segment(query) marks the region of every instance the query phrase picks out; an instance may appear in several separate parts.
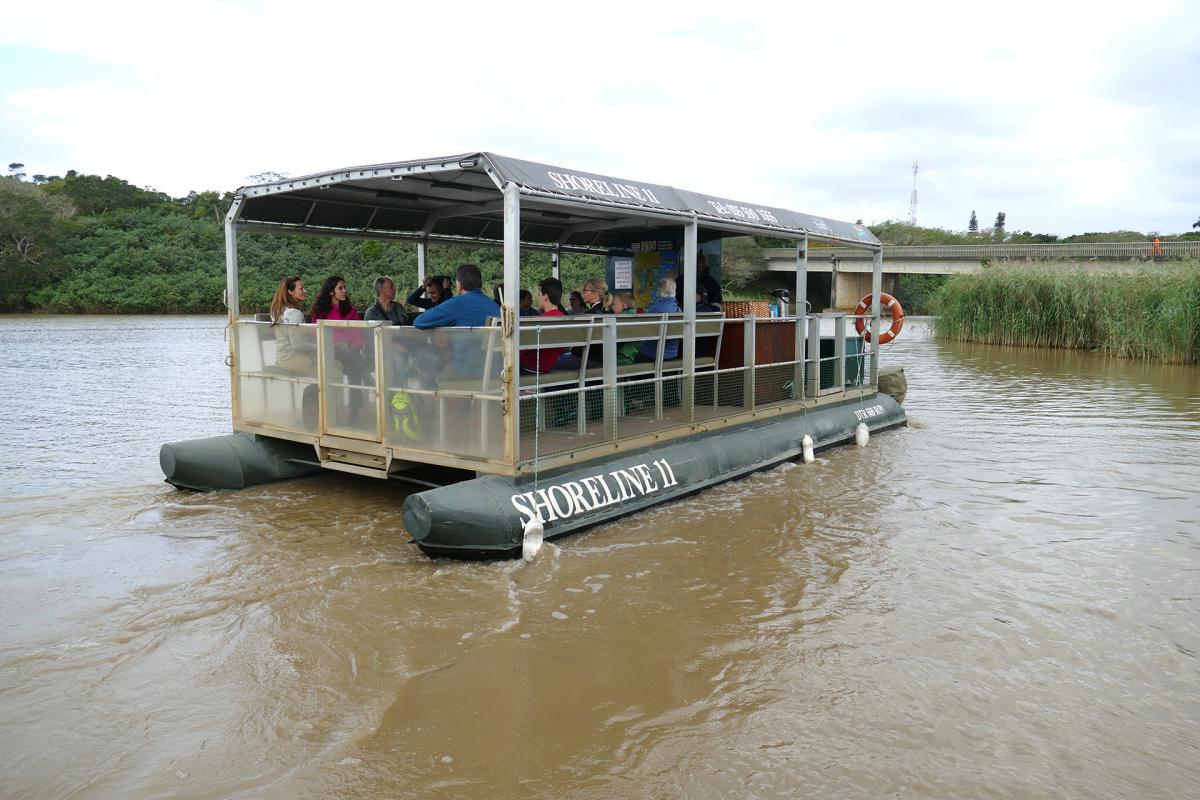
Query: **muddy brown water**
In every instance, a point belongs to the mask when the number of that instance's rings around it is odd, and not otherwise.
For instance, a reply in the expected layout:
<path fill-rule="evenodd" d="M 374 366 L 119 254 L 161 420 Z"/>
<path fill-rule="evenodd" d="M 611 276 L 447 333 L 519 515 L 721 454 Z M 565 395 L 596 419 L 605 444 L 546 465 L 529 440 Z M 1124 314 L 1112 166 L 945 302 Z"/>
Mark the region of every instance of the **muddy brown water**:
<path fill-rule="evenodd" d="M 910 428 L 873 436 L 868 448 L 828 450 L 812 465 L 786 465 L 549 545 L 533 564 L 432 562 L 406 541 L 399 516 L 403 487 L 337 474 L 231 493 L 185 494 L 162 483 L 156 460 L 159 443 L 228 431 L 223 322 L 214 317 L 0 317 L 3 452 L 0 461 L 0 796 L 8 798 L 385 798 L 1196 797 L 1200 785 L 1200 370 L 1105 359 L 1091 354 L 947 344 L 911 323 L 884 358 L 908 370 Z"/>

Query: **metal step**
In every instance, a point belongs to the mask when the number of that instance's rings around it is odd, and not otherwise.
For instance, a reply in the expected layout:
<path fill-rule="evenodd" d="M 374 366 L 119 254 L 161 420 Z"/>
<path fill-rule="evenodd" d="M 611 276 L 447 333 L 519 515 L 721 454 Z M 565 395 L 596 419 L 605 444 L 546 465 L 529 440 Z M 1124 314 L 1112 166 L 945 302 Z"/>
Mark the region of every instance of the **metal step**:
<path fill-rule="evenodd" d="M 378 455 L 322 445 L 317 447 L 321 465 L 324 468 L 375 478 L 388 479 L 389 460 L 386 455 Z"/>

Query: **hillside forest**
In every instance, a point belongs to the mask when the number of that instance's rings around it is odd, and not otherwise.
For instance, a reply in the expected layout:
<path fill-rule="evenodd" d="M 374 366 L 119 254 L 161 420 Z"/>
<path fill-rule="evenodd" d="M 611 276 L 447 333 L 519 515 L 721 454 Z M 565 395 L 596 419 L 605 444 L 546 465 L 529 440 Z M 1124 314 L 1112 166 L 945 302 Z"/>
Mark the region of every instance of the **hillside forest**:
<path fill-rule="evenodd" d="M 68 172 L 65 176 L 24 175 L 13 164 L 9 176 L 0 177 L 0 310 L 58 313 L 221 313 L 225 286 L 223 220 L 233 194 L 204 191 L 177 197 L 135 186 L 120 178 Z M 380 273 L 394 276 L 402 296 L 417 285 L 416 247 L 410 243 L 242 233 L 239 237 L 240 290 L 244 312 L 265 310 L 281 276 L 296 274 L 315 286 L 331 273 L 343 275 L 358 306 L 371 302 L 371 282 Z M 887 221 L 870 227 L 885 244 L 972 243 L 983 239 L 1019 242 L 1148 240 L 1145 234 L 1128 231 L 1082 234 L 1061 239 L 1043 234 L 998 231 L 956 232 Z M 756 297 L 760 247 L 776 245 L 771 239 L 745 239 L 726 242 L 728 266 L 721 279 L 734 296 Z M 432 274 L 452 274 L 455 265 L 468 261 L 479 264 L 487 286 L 500 280 L 503 259 L 500 249 L 429 246 L 427 269 Z M 602 259 L 596 256 L 563 254 L 560 274 L 566 287 L 579 287 L 587 276 L 603 271 Z M 550 272 L 550 256 L 544 251 L 522 253 L 523 272 L 531 285 Z M 1160 238 L 1200 238 L 1200 234 Z"/>

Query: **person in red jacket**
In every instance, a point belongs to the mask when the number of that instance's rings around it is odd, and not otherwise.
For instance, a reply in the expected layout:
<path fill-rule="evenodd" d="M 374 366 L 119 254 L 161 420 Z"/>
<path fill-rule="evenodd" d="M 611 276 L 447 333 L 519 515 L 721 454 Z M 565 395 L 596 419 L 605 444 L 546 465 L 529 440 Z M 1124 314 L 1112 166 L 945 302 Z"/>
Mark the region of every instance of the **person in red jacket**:
<path fill-rule="evenodd" d="M 541 317 L 567 316 L 561 304 L 563 285 L 558 279 L 551 277 L 540 282 L 537 301 Z M 526 374 L 544 373 L 551 370 L 555 362 L 566 348 L 542 348 L 535 350 L 522 350 L 519 355 L 521 373 Z M 529 318 L 523 325 L 536 326 L 536 318 Z"/>

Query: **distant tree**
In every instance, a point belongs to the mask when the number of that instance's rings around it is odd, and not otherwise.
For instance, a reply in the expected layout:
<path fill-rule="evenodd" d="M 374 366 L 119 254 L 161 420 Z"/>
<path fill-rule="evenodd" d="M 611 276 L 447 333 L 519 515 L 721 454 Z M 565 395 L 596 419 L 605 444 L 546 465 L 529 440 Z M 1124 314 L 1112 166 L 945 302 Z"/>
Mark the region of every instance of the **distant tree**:
<path fill-rule="evenodd" d="M 975 210 L 972 210 L 969 221 L 968 227 L 968 231 L 972 233 L 979 233 L 979 226 L 977 216 Z"/>
<path fill-rule="evenodd" d="M 1058 242 L 1058 236 L 1051 234 L 1035 233 L 1028 231 L 1017 232 L 1008 236 L 1007 241 L 1015 243 L 1048 244 Z"/>
<path fill-rule="evenodd" d="M 766 268 L 766 260 L 761 248 L 752 236 L 726 238 L 722 243 L 721 272 L 721 283 L 730 288 L 740 288 L 753 284 Z"/>
<path fill-rule="evenodd" d="M 1198 218 L 1196 222 L 1191 226 L 1194 228 L 1200 228 L 1200 218 Z"/>
<path fill-rule="evenodd" d="M 64 195 L 80 213 L 94 216 L 119 208 L 141 208 L 160 204 L 169 200 L 168 196 L 162 193 L 141 189 L 123 180 L 110 175 L 104 178 L 97 175 L 81 175 L 71 170 L 61 182 L 46 183 L 46 189 L 52 193 Z"/>
<path fill-rule="evenodd" d="M 0 177 L 0 307 L 10 308 L 21 304 L 28 291 L 38 287 L 57 274 L 57 237 L 61 223 L 73 214 L 73 208 L 65 199 L 50 195 L 41 188 L 21 181 L 14 177 Z"/>
<path fill-rule="evenodd" d="M 24 163 L 14 162 L 8 165 L 9 175 L 19 181 L 23 179 L 26 174 L 24 171 Z"/>
<path fill-rule="evenodd" d="M 225 213 L 232 201 L 232 195 L 228 194 L 222 195 L 212 191 L 199 192 L 191 191 L 180 203 L 190 214 L 193 219 L 207 218 L 219 223 L 221 222 Z"/>
<path fill-rule="evenodd" d="M 966 233 L 936 228 L 930 228 L 909 225 L 907 221 L 886 220 L 869 226 L 869 230 L 885 244 L 906 246 L 913 245 L 968 244 L 977 243 L 977 237 Z"/>
<path fill-rule="evenodd" d="M 1002 211 L 997 213 L 997 216 L 993 228 L 993 238 L 997 241 L 1003 241 L 1005 237 L 1006 213 Z"/>

